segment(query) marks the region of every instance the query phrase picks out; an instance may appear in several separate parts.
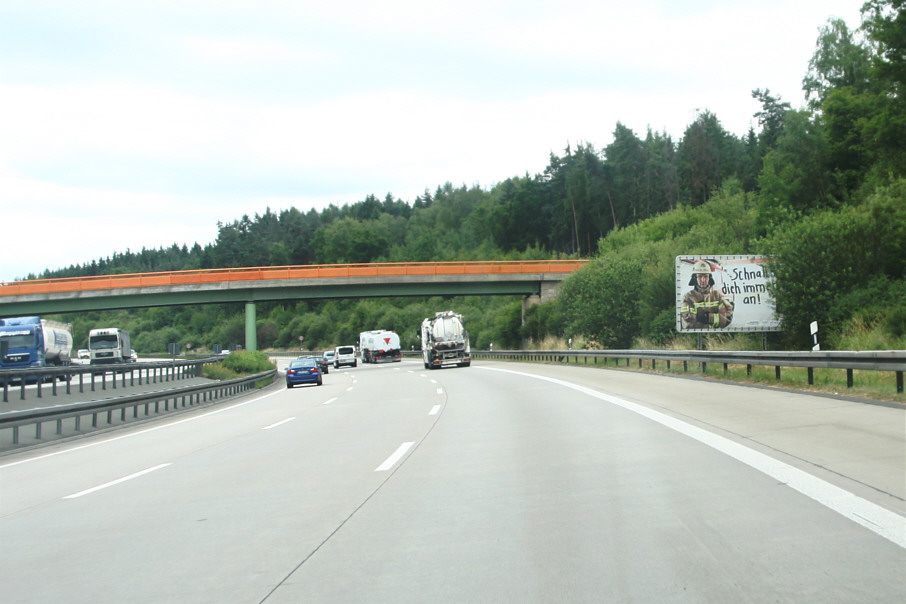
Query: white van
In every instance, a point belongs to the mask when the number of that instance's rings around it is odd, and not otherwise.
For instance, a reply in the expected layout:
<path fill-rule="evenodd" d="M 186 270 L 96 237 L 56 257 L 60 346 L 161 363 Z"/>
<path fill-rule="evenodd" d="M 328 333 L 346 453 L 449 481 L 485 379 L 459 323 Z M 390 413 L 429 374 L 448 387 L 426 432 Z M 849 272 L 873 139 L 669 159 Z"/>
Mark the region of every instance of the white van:
<path fill-rule="evenodd" d="M 355 347 L 350 345 L 351 346 L 339 346 L 335 348 L 335 353 L 333 362 L 335 368 L 346 365 L 356 367 L 357 363 L 356 352 Z"/>

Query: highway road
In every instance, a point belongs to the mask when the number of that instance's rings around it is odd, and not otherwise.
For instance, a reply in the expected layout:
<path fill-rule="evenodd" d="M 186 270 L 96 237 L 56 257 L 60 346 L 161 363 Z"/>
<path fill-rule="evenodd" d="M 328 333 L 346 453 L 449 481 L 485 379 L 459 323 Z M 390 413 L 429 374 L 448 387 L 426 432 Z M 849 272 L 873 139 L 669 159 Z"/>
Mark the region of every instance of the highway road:
<path fill-rule="evenodd" d="M 906 602 L 906 424 L 904 409 L 735 385 L 607 369 L 474 361 L 472 367 L 427 371 L 416 361 L 331 370 L 322 386 L 274 387 L 226 403 L 0 457 L 0 598 L 5 602 L 797 602 Z"/>

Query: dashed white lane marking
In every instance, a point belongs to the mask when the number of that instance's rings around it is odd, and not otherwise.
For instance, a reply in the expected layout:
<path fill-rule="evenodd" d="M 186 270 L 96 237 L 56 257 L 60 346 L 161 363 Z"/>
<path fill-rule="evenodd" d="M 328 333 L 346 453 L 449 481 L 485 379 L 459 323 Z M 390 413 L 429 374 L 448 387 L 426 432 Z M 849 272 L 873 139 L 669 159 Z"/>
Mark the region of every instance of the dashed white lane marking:
<path fill-rule="evenodd" d="M 429 413 L 429 415 L 437 415 L 442 407 L 439 405 L 434 405 Z"/>
<path fill-rule="evenodd" d="M 337 400 L 337 398 L 335 397 L 328 400 L 321 404 L 325 405 L 329 404 Z"/>
<path fill-rule="evenodd" d="M 64 499 L 73 499 L 113 486 L 155 471 L 171 465 L 170 463 L 165 463 L 153 467 L 130 475 L 89 489 L 87 489 L 71 495 L 65 496 Z"/>
<path fill-rule="evenodd" d="M 406 453 L 415 443 L 413 442 L 406 442 L 401 445 L 391 456 L 375 469 L 375 472 L 386 471 L 393 467 L 399 459 L 403 457 Z"/>
<path fill-rule="evenodd" d="M 264 430 L 268 430 L 289 422 L 293 421 L 297 418 L 294 417 L 290 417 L 292 418 L 288 418 L 281 421 L 262 428 Z"/>

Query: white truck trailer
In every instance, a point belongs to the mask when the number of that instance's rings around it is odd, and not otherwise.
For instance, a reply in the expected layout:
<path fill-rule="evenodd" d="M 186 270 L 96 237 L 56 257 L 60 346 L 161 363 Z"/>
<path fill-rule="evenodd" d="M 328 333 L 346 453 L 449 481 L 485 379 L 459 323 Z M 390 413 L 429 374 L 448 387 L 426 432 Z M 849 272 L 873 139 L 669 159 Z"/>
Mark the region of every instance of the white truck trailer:
<path fill-rule="evenodd" d="M 384 330 L 373 330 L 360 333 L 359 338 L 359 346 L 362 363 L 397 362 L 402 361 L 399 335 L 392 331 Z"/>

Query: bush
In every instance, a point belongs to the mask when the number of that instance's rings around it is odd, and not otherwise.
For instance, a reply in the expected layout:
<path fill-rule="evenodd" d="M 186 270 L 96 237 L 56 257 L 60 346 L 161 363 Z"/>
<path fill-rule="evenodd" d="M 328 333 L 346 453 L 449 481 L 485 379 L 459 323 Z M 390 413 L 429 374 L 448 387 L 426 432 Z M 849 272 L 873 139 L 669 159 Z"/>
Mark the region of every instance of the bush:
<path fill-rule="evenodd" d="M 803 349 L 810 346 L 809 322 L 816 321 L 824 334 L 842 334 L 848 321 L 858 316 L 872 326 L 883 325 L 878 320 L 893 315 L 893 326 L 904 303 L 906 263 L 906 226 L 906 181 L 899 181 L 895 186 L 880 190 L 863 205 L 815 213 L 776 232 L 767 243 L 778 260 L 771 265 L 775 278 L 775 296 L 778 312 L 782 315 L 784 337 L 788 345 Z"/>
<path fill-rule="evenodd" d="M 223 360 L 222 365 L 225 368 L 241 375 L 252 374 L 274 369 L 275 365 L 268 357 L 265 353 L 258 351 L 238 351 L 229 355 Z"/>
<path fill-rule="evenodd" d="M 202 370 L 202 377 L 215 380 L 225 380 L 232 379 L 236 377 L 239 377 L 237 373 L 224 366 L 220 363 L 208 363 L 203 365 Z"/>

